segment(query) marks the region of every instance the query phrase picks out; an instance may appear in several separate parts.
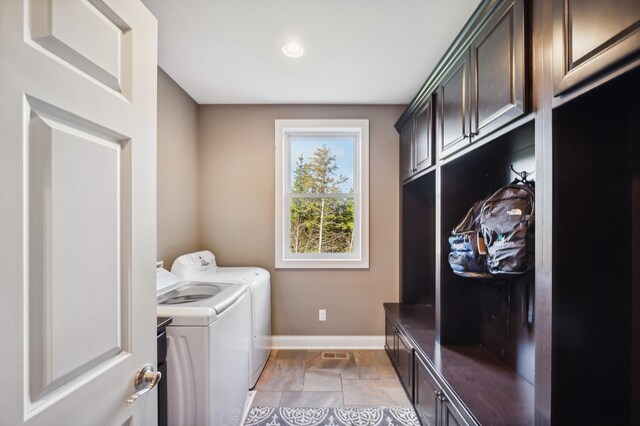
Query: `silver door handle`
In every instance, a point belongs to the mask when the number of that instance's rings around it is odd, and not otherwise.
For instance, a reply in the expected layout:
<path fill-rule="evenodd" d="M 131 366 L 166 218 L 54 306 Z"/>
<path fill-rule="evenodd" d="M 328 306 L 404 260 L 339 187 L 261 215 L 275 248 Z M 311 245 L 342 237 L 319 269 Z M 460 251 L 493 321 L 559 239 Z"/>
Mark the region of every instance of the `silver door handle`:
<path fill-rule="evenodd" d="M 155 387 L 162 377 L 161 372 L 157 372 L 152 365 L 147 364 L 136 373 L 134 384 L 137 392 L 130 396 L 126 402 L 127 406 L 131 405 L 134 402 L 141 396 Z"/>

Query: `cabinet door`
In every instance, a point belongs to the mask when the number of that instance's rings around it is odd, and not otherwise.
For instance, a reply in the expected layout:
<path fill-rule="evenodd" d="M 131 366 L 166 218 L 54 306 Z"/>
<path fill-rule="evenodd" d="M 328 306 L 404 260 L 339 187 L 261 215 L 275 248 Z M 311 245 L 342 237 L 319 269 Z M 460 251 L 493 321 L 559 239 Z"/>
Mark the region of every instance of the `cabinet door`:
<path fill-rule="evenodd" d="M 466 422 L 463 416 L 453 404 L 444 396 L 441 397 L 442 411 L 442 426 L 470 426 L 469 422 Z"/>
<path fill-rule="evenodd" d="M 413 164 L 412 151 L 414 132 L 414 117 L 412 116 L 404 125 L 400 133 L 400 170 L 401 180 L 405 180 L 409 178 L 413 175 Z"/>
<path fill-rule="evenodd" d="M 478 36 L 474 40 L 471 46 L 471 120 L 472 138 L 479 138 L 504 125 L 522 115 L 525 110 L 525 89 L 524 14 L 521 0 L 508 1 L 495 13 Z"/>
<path fill-rule="evenodd" d="M 415 174 L 427 168 L 433 164 L 433 157 L 432 153 L 433 145 L 433 111 L 432 102 L 430 99 L 421 110 L 416 114 L 415 125 L 414 156 Z"/>
<path fill-rule="evenodd" d="M 443 158 L 457 151 L 470 143 L 469 132 L 469 55 L 467 51 L 455 64 L 440 84 L 438 96 L 439 138 L 440 158 Z"/>
<path fill-rule="evenodd" d="M 398 352 L 397 350 L 398 361 L 397 359 L 398 374 L 410 400 L 413 401 L 413 353 L 413 349 L 402 333 L 398 332 L 397 334 Z"/>
<path fill-rule="evenodd" d="M 438 426 L 438 397 L 441 392 L 438 385 L 426 364 L 421 357 L 416 354 L 414 358 L 415 372 L 414 401 L 414 407 L 420 419 L 423 426 Z"/>
<path fill-rule="evenodd" d="M 619 0 L 613 1 L 591 0 L 553 0 L 553 66 L 555 95 L 560 94 L 578 85 L 632 54 L 640 51 L 640 0 Z"/>
<path fill-rule="evenodd" d="M 394 354 L 395 338 L 395 328 L 393 324 L 389 319 L 389 318 L 385 316 L 385 348 L 392 359 L 395 364 Z"/>

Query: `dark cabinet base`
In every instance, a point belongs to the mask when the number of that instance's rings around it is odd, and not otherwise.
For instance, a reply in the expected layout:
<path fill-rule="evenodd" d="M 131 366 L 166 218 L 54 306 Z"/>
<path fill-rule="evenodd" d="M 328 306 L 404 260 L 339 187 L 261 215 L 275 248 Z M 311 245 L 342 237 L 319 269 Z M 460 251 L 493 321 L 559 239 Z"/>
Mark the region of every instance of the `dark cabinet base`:
<path fill-rule="evenodd" d="M 439 345 L 435 339 L 435 325 L 433 308 L 426 305 L 409 305 L 387 302 L 384 306 L 387 322 L 410 348 L 413 354 L 410 374 L 413 380 L 410 385 L 401 377 L 403 369 L 395 355 L 398 351 L 397 347 L 387 348 L 387 352 L 402 382 L 423 425 L 435 426 L 446 425 L 470 425 L 487 424 L 498 426 L 532 425 L 534 413 L 534 387 L 489 351 L 478 345 L 463 345 L 449 346 Z"/>

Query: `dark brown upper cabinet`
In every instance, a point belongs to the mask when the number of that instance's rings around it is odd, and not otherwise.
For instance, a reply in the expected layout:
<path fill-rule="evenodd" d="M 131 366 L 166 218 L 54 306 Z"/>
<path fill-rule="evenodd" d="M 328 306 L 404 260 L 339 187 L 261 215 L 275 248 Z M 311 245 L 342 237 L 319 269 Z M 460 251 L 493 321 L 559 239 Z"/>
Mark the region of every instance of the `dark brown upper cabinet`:
<path fill-rule="evenodd" d="M 433 164 L 433 135 L 434 137 L 433 126 L 434 122 L 433 117 L 433 110 L 432 101 L 430 98 L 415 116 L 415 128 L 414 153 L 414 174 L 421 172 Z"/>
<path fill-rule="evenodd" d="M 438 101 L 439 139 L 440 158 L 446 157 L 524 114 L 526 85 L 525 68 L 525 25 L 523 0 L 505 1 L 491 16 L 471 42 L 469 49 L 465 51 L 440 83 Z"/>
<path fill-rule="evenodd" d="M 525 110 L 525 32 L 523 5 L 521 0 L 505 3 L 490 19 L 482 31 L 473 41 L 471 47 L 471 139 L 478 139 L 524 114 Z"/>
<path fill-rule="evenodd" d="M 413 175 L 413 153 L 414 125 L 414 117 L 411 117 L 403 126 L 400 132 L 400 173 L 401 181 L 408 179 Z"/>
<path fill-rule="evenodd" d="M 400 133 L 401 179 L 406 180 L 421 172 L 433 164 L 433 140 L 434 136 L 433 127 L 434 122 L 432 101 L 430 97 L 425 103 L 404 125 Z"/>
<path fill-rule="evenodd" d="M 469 70 L 470 56 L 466 50 L 445 76 L 440 84 L 437 97 L 438 105 L 439 135 L 438 135 L 440 158 L 443 158 L 457 151 L 470 143 L 470 134 Z"/>
<path fill-rule="evenodd" d="M 553 0 L 553 61 L 554 95 L 559 95 L 575 87 L 640 50 L 640 0 L 619 0 L 613 1 L 591 0 Z"/>

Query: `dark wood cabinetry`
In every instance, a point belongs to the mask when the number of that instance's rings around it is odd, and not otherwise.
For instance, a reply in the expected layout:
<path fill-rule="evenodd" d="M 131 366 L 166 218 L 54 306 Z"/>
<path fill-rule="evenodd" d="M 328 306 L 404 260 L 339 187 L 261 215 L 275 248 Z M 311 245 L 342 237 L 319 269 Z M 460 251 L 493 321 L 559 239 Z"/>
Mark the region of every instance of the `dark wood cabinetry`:
<path fill-rule="evenodd" d="M 397 363 L 396 353 L 395 330 L 395 326 L 388 317 L 385 317 L 385 349 L 394 363 Z"/>
<path fill-rule="evenodd" d="M 419 356 L 415 356 L 415 383 L 414 406 L 416 412 L 424 426 L 436 426 L 440 423 L 438 421 L 440 388 L 435 378 L 426 366 L 426 362 Z"/>
<path fill-rule="evenodd" d="M 412 119 L 406 122 L 400 131 L 400 174 L 401 180 L 409 179 L 413 174 L 413 159 L 412 155 L 414 135 L 414 120 L 412 116 Z"/>
<path fill-rule="evenodd" d="M 439 128 L 438 137 L 440 153 L 439 157 L 444 158 L 487 135 L 524 114 L 526 110 L 525 95 L 526 90 L 525 17 L 522 0 L 503 2 L 490 16 L 478 35 L 471 40 L 470 48 L 464 50 L 460 57 L 451 67 L 440 83 L 438 93 L 438 120 Z"/>
<path fill-rule="evenodd" d="M 386 317 L 385 329 L 386 335 L 385 344 L 385 348 L 393 365 L 410 400 L 413 400 L 413 348 L 406 337 L 400 330 L 395 323 L 391 321 L 389 317 Z"/>
<path fill-rule="evenodd" d="M 414 152 L 414 174 L 418 174 L 433 164 L 433 139 L 434 137 L 433 124 L 434 126 L 432 102 L 430 98 L 415 116 L 415 129 Z"/>
<path fill-rule="evenodd" d="M 403 385 L 411 401 L 413 398 L 413 349 L 405 336 L 397 329 L 396 335 L 397 351 L 397 363 L 396 365 L 398 374 Z"/>
<path fill-rule="evenodd" d="M 442 426 L 466 426 L 468 423 L 463 422 L 459 414 L 456 414 L 456 409 L 449 401 L 446 397 L 440 396 L 443 407 L 443 419 Z"/>
<path fill-rule="evenodd" d="M 640 367 L 639 336 L 636 327 L 640 304 L 631 298 L 640 291 L 640 276 L 638 269 L 640 244 L 633 234 L 640 211 L 640 188 L 637 181 L 640 168 L 640 139 L 634 130 L 640 113 L 640 69 L 554 110 L 554 129 L 558 140 L 564 143 L 554 146 L 554 159 L 564 166 L 554 172 L 553 251 L 553 302 L 555 317 L 552 333 L 556 369 L 552 370 L 557 405 L 554 413 L 557 424 L 587 424 L 640 425 L 640 383 L 637 375 Z M 601 250 L 601 242 L 609 240 L 615 235 L 616 250 Z M 600 224 L 585 235 L 580 230 L 594 223 Z M 582 213 L 577 216 L 570 213 L 577 205 Z M 591 410 L 595 405 L 604 406 L 606 410 Z"/>
<path fill-rule="evenodd" d="M 413 355 L 411 367 L 413 376 L 413 404 L 423 424 L 436 425 L 450 424 L 471 425 L 485 424 L 509 426 L 533 424 L 533 387 L 487 350 L 477 345 L 470 345 L 449 347 L 441 345 L 435 341 L 435 325 L 433 308 L 423 305 L 414 305 L 391 303 L 385 303 L 384 307 L 387 323 L 400 334 L 413 351 Z M 400 375 L 397 358 L 388 350 L 391 361 Z"/>
<path fill-rule="evenodd" d="M 435 192 L 435 173 L 432 171 L 402 186 L 401 191 L 402 215 L 402 252 L 404 253 L 401 274 L 402 278 L 401 299 L 402 303 L 420 303 L 433 305 L 435 298 Z"/>
<path fill-rule="evenodd" d="M 419 129 L 418 117 L 427 101 L 432 102 L 435 157 L 428 168 L 401 181 L 400 304 L 385 304 L 388 345 L 392 361 L 405 386 L 413 389 L 412 401 L 423 426 L 491 424 L 495 426 L 588 424 L 640 425 L 640 141 L 636 130 L 640 109 L 640 5 L 639 1 L 553 0 L 484 0 L 395 125 L 399 132 L 411 126 L 410 169 L 419 156 L 414 145 Z M 472 204 L 514 179 L 508 167 L 535 173 L 535 268 L 525 275 L 507 280 L 463 278 L 453 273 L 448 263 L 448 236 Z M 406 366 L 411 359 L 413 381 L 409 383 Z M 400 359 L 400 341 L 406 355 Z"/>
<path fill-rule="evenodd" d="M 434 126 L 432 101 L 429 99 L 414 116 L 406 122 L 400 133 L 401 144 L 400 159 L 401 180 L 407 180 L 417 175 L 429 167 L 433 165 L 433 152 Z"/>
<path fill-rule="evenodd" d="M 439 130 L 438 135 L 440 158 L 443 158 L 459 150 L 470 143 L 470 110 L 469 65 L 470 59 L 468 51 L 465 51 L 452 67 L 448 74 L 443 78 L 440 84 L 437 96 L 438 102 L 438 118 Z"/>
<path fill-rule="evenodd" d="M 452 403 L 448 396 L 448 394 L 438 382 L 434 368 L 430 366 L 429 362 L 424 359 L 419 355 L 415 355 L 415 398 L 414 405 L 417 414 L 424 426 L 468 426 L 477 424 L 467 422 L 456 405 Z"/>
<path fill-rule="evenodd" d="M 471 140 L 477 140 L 489 134 L 496 129 L 512 121 L 525 113 L 525 89 L 526 85 L 525 72 L 525 33 L 523 2 L 519 1 L 507 2 L 494 13 L 481 32 L 471 44 L 471 94 L 470 98 L 471 108 Z"/>
<path fill-rule="evenodd" d="M 553 0 L 553 67 L 554 92 L 557 96 L 571 89 L 635 54 L 640 52 L 640 2 L 633 0 L 604 1 L 600 0 Z"/>

